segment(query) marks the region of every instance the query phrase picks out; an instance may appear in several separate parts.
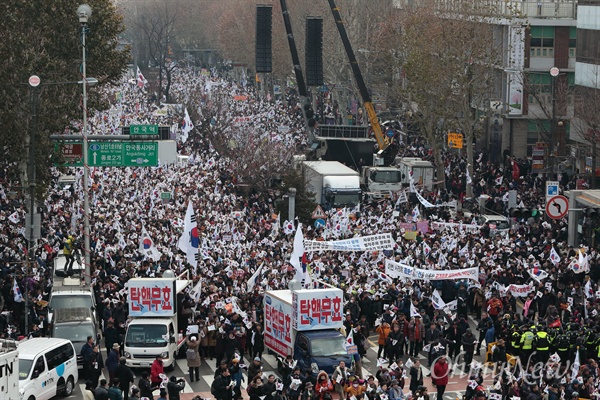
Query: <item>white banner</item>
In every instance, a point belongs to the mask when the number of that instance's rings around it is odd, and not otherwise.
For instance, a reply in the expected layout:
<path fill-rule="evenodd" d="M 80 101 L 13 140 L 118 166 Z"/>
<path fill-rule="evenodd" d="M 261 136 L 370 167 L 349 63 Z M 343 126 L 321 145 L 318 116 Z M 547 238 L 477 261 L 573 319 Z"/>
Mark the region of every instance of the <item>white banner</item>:
<path fill-rule="evenodd" d="M 518 297 L 525 297 L 531 292 L 534 290 L 534 286 L 529 284 L 525 285 L 518 285 L 512 284 L 505 288 L 508 292 L 509 290 L 513 296 Z"/>
<path fill-rule="evenodd" d="M 322 241 L 304 240 L 304 248 L 305 252 L 325 251 L 366 251 L 389 250 L 393 250 L 395 243 L 391 233 L 386 233 L 362 237 L 358 237 L 349 239 L 333 241 Z"/>
<path fill-rule="evenodd" d="M 385 274 L 393 278 L 407 278 L 415 280 L 450 280 L 469 279 L 478 281 L 479 275 L 479 271 L 478 267 L 464 269 L 448 270 L 429 270 L 412 267 L 408 265 L 385 259 Z"/>
<path fill-rule="evenodd" d="M 483 226 L 471 224 L 457 223 L 442 222 L 438 222 L 430 221 L 430 229 L 441 230 L 446 228 L 462 230 L 463 229 L 467 231 L 478 232 Z"/>

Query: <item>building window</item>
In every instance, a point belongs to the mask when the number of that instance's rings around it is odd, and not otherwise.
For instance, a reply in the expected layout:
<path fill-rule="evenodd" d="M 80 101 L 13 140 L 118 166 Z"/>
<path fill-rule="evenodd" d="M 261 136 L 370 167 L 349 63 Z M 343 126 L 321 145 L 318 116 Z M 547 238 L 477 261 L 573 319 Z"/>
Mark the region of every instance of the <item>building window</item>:
<path fill-rule="evenodd" d="M 550 120 L 528 120 L 527 139 L 527 156 L 530 157 L 532 156 L 533 149 L 538 142 L 547 142 L 547 138 L 549 137 L 550 127 Z"/>
<path fill-rule="evenodd" d="M 549 73 L 538 73 L 530 72 L 528 77 L 529 79 L 529 104 L 539 104 L 544 107 L 551 105 L 552 97 L 552 79 Z"/>
<path fill-rule="evenodd" d="M 578 48 L 576 60 L 579 62 L 600 65 L 600 31 L 587 29 L 577 29 L 577 42 Z"/>
<path fill-rule="evenodd" d="M 531 27 L 530 40 L 530 57 L 554 57 L 554 42 L 555 32 L 554 27 L 537 27 L 533 26 L 535 27 Z"/>

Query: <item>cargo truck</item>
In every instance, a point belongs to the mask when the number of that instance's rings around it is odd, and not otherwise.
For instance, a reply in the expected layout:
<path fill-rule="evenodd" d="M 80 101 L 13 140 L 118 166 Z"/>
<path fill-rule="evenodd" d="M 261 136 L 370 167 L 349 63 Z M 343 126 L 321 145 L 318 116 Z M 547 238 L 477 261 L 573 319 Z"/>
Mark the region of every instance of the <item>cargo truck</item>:
<path fill-rule="evenodd" d="M 128 300 L 130 320 L 128 322 L 124 344 L 124 355 L 126 359 L 126 365 L 133 368 L 149 368 L 157 355 L 162 356 L 165 369 L 173 369 L 175 365 L 175 359 L 180 352 L 184 351 L 185 336 L 178 325 L 178 304 L 183 298 L 185 289 L 192 282 L 188 278 L 186 273 L 176 276 L 170 271 L 165 271 L 162 278 L 133 278 L 128 281 Z"/>
<path fill-rule="evenodd" d="M 349 207 L 353 207 L 360 203 L 361 194 L 359 173 L 339 162 L 335 161 L 302 161 L 303 169 L 303 173 L 306 184 L 307 191 L 314 194 L 314 201 L 326 210 L 333 208 Z"/>
<path fill-rule="evenodd" d="M 264 299 L 264 317 L 265 321 L 264 338 L 265 347 L 284 359 L 290 354 L 302 371 L 310 371 L 316 376 L 321 369 L 331 375 L 340 361 L 344 361 L 348 366 L 352 365 L 352 357 L 347 350 L 345 336 L 339 331 L 343 326 L 343 291 L 335 288 L 319 289 L 283 290 L 266 291 Z"/>
<path fill-rule="evenodd" d="M 405 186 L 409 186 L 411 173 L 414 180 L 415 185 L 423 187 L 431 191 L 433 187 L 434 167 L 431 162 L 424 160 L 412 158 L 406 158 L 404 159 L 400 159 L 398 163 L 398 167 L 402 175 L 402 181 Z"/>

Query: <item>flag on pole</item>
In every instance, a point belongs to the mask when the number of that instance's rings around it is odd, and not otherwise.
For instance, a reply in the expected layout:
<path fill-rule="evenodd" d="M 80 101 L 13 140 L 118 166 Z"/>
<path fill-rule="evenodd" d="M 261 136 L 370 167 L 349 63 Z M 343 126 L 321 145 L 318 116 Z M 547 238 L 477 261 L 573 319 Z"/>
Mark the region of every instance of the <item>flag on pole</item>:
<path fill-rule="evenodd" d="M 19 217 L 19 213 L 16 211 L 7 218 L 13 223 L 18 223 L 20 219 Z"/>
<path fill-rule="evenodd" d="M 14 302 L 15 302 L 19 303 L 23 301 L 23 297 L 21 293 L 21 291 L 17 283 L 16 278 L 13 278 L 13 286 L 14 298 Z"/>
<path fill-rule="evenodd" d="M 539 268 L 539 262 L 536 262 L 533 268 L 529 269 L 528 268 L 528 272 L 532 278 L 538 282 L 540 282 L 544 279 L 548 277 L 548 272 L 544 271 Z"/>
<path fill-rule="evenodd" d="M 144 88 L 148 81 L 146 80 L 138 66 L 137 69 L 137 84 L 140 88 Z"/>
<path fill-rule="evenodd" d="M 592 298 L 594 295 L 593 289 L 592 288 L 591 281 L 592 280 L 588 279 L 584 287 L 585 291 L 585 294 L 586 298 Z"/>
<path fill-rule="evenodd" d="M 264 263 L 262 263 L 253 274 L 249 279 L 247 282 L 247 292 L 251 292 L 252 291 L 261 272 L 263 267 Z"/>
<path fill-rule="evenodd" d="M 415 206 L 412 212 L 412 216 L 413 220 L 417 220 L 420 215 L 420 212 L 418 206 Z"/>
<path fill-rule="evenodd" d="M 183 120 L 181 129 L 182 129 L 181 139 L 184 144 L 187 141 L 189 132 L 194 128 L 194 126 L 192 122 L 188 113 L 187 108 L 185 108 L 184 120 Z"/>
<path fill-rule="evenodd" d="M 416 317 L 421 317 L 421 316 L 415 306 L 411 302 L 410 307 L 410 316 L 411 318 Z"/>
<path fill-rule="evenodd" d="M 576 356 L 572 367 L 571 380 L 572 381 L 576 379 L 579 373 L 580 363 L 579 351 L 579 347 L 577 347 L 576 350 Z"/>
<path fill-rule="evenodd" d="M 400 192 L 397 200 L 395 206 L 397 206 L 404 203 L 407 203 L 408 201 L 406 194 L 406 190 L 405 192 L 404 190 Z"/>
<path fill-rule="evenodd" d="M 303 282 L 305 278 L 304 270 L 302 264 L 301 260 L 303 257 L 305 252 L 303 242 L 302 224 L 298 222 L 298 225 L 294 239 L 293 245 L 293 249 L 290 260 L 290 264 L 294 267 L 295 271 L 294 279 L 299 282 Z"/>
<path fill-rule="evenodd" d="M 192 202 L 189 201 L 184 221 L 184 229 L 178 243 L 178 248 L 186 253 L 187 260 L 192 266 L 197 267 L 198 257 L 198 251 L 200 243 L 195 214 L 193 208 Z"/>
<path fill-rule="evenodd" d="M 430 255 L 431 251 L 431 247 L 424 241 L 423 242 L 423 253 L 427 258 Z"/>
<path fill-rule="evenodd" d="M 275 239 L 279 233 L 280 227 L 281 227 L 280 218 L 280 214 L 277 214 L 277 218 L 276 218 L 274 223 L 272 224 L 271 235 L 270 235 L 272 239 Z"/>
<path fill-rule="evenodd" d="M 160 259 L 161 255 L 157 248 L 155 246 L 153 241 L 144 227 L 142 225 L 142 231 L 140 237 L 139 251 L 146 257 L 152 259 L 153 261 L 157 261 Z"/>
<path fill-rule="evenodd" d="M 431 298 L 433 307 L 438 310 L 446 308 L 446 304 L 441 297 L 437 289 L 435 289 L 432 294 Z"/>
<path fill-rule="evenodd" d="M 199 279 L 198 283 L 195 285 L 189 293 L 189 296 L 193 299 L 196 304 L 200 303 L 201 293 L 201 279 Z"/>

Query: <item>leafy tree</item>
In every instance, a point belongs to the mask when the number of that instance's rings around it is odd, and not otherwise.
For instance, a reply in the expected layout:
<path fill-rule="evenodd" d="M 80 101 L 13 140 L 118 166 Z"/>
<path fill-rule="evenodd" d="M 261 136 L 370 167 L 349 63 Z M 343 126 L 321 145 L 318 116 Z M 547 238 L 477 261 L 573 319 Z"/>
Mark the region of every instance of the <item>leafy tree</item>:
<path fill-rule="evenodd" d="M 81 100 L 82 90 L 80 85 L 72 84 L 81 80 L 82 47 L 80 41 L 80 29 L 76 11 L 80 2 L 73 0 L 57 0 L 40 2 L 32 0 L 5 0 L 0 3 L 0 11 L 3 17 L 0 21 L 0 56 L 5 62 L 0 71 L 0 92 L 4 98 L 0 117 L 0 148 L 5 162 L 18 164 L 18 170 L 13 173 L 23 184 L 27 179 L 27 157 L 30 141 L 32 97 L 31 89 L 27 84 L 30 75 L 39 75 L 42 83 L 38 88 L 37 121 L 35 128 L 35 161 L 38 186 L 45 187 L 49 181 L 49 168 L 52 163 L 53 146 L 48 135 L 65 131 L 79 134 L 81 127 L 78 121 L 82 119 Z M 98 88 L 116 81 L 122 76 L 128 60 L 128 50 L 120 49 L 117 38 L 124 30 L 122 19 L 110 0 L 89 0 L 93 13 L 88 23 L 89 31 L 86 36 L 87 62 L 87 76 L 98 78 L 99 85 L 88 90 L 88 116 L 96 109 L 106 105 L 101 103 Z M 66 82 L 68 84 L 52 84 Z"/>

